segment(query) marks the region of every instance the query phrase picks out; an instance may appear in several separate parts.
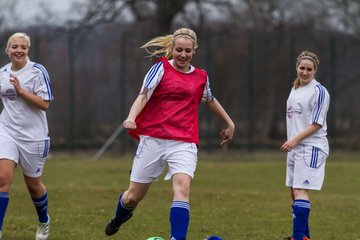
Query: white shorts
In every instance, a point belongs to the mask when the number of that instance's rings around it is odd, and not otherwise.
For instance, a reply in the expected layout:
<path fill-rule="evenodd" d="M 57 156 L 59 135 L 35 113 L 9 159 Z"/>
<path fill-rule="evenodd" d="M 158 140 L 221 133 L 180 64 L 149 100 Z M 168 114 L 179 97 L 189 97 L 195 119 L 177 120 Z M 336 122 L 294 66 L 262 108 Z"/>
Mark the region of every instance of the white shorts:
<path fill-rule="evenodd" d="M 147 136 L 141 136 L 140 140 L 133 163 L 130 179 L 132 182 L 143 183 L 150 183 L 156 180 L 164 171 L 167 165 L 168 171 L 165 180 L 169 180 L 175 173 L 185 173 L 193 178 L 196 169 L 197 161 L 197 147 L 195 143 L 181 142 L 183 141 L 168 140 L 160 139 Z"/>
<path fill-rule="evenodd" d="M 317 190 L 321 190 L 323 184 L 325 173 L 325 169 L 327 154 L 322 151 L 316 147 L 303 145 L 298 145 L 293 150 L 288 153 L 287 158 L 286 181 L 286 186 L 289 187 L 300 189 Z"/>
<path fill-rule="evenodd" d="M 0 128 L 0 159 L 8 159 L 13 161 L 22 168 L 23 174 L 29 177 L 38 177 L 42 175 L 42 173 L 46 158 L 49 152 L 50 146 L 50 141 L 49 139 L 41 141 L 22 141 L 16 140 L 7 133 L 4 129 Z"/>

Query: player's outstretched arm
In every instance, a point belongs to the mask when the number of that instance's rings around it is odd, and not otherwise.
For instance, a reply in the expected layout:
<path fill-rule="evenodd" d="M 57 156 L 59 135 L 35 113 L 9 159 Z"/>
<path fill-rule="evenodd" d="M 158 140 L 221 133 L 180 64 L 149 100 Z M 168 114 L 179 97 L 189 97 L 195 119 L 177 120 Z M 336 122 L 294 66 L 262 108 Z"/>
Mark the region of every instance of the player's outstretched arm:
<path fill-rule="evenodd" d="M 123 126 L 128 129 L 135 129 L 136 127 L 135 118 L 136 120 L 137 115 L 141 112 L 148 100 L 147 97 L 147 91 L 145 90 L 140 94 L 138 95 L 131 108 L 129 114 L 127 118 L 123 123 Z"/>
<path fill-rule="evenodd" d="M 218 101 L 214 98 L 213 101 L 207 102 L 205 104 L 212 112 L 226 123 L 227 127 L 221 131 L 220 135 L 222 139 L 220 145 L 222 145 L 232 140 L 235 128 L 235 124 L 226 112 Z"/>

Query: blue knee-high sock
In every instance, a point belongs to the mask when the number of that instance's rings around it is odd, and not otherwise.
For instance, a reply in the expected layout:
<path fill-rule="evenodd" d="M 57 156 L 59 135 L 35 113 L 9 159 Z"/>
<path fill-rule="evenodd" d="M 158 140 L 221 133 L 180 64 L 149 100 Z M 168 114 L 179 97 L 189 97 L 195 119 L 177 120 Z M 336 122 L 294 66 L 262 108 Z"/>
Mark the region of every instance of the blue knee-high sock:
<path fill-rule="evenodd" d="M 307 200 L 296 199 L 294 203 L 293 208 L 293 238 L 296 240 L 302 240 L 304 235 L 306 234 L 306 230 L 308 227 L 308 222 L 310 211 L 310 202 Z"/>
<path fill-rule="evenodd" d="M 171 237 L 172 240 L 185 240 L 186 238 L 187 233 L 190 219 L 190 206 L 188 202 L 178 201 L 173 201 L 170 212 Z"/>
<path fill-rule="evenodd" d="M 310 238 L 309 223 L 307 220 L 307 225 L 305 231 L 305 236 L 308 238 Z M 292 211 L 294 209 L 294 205 L 292 205 Z"/>
<path fill-rule="evenodd" d="M 48 202 L 48 195 L 46 191 L 43 196 L 37 199 L 32 199 L 38 215 L 39 222 L 44 223 L 48 222 Z"/>
<path fill-rule="evenodd" d="M 7 192 L 0 192 L 0 232 L 2 229 L 3 222 L 5 215 L 9 200 L 9 193 Z"/>
<path fill-rule="evenodd" d="M 122 199 L 123 193 L 122 193 L 119 198 L 119 199 L 115 215 L 115 219 L 121 221 L 121 222 L 125 222 L 128 218 L 129 219 L 131 214 L 135 208 L 129 208 L 123 205 Z"/>

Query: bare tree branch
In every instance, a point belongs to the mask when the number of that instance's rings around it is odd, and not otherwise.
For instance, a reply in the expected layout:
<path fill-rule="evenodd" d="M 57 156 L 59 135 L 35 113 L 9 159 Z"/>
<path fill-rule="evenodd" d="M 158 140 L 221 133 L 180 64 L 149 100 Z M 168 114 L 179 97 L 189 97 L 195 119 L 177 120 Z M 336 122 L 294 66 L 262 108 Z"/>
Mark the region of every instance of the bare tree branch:
<path fill-rule="evenodd" d="M 108 0 L 91 0 L 87 7 L 85 15 L 78 21 L 71 20 L 66 23 L 68 29 L 75 32 L 85 32 L 90 30 L 96 26 L 100 24 L 112 23 L 127 6 L 126 3 L 128 1 Z"/>

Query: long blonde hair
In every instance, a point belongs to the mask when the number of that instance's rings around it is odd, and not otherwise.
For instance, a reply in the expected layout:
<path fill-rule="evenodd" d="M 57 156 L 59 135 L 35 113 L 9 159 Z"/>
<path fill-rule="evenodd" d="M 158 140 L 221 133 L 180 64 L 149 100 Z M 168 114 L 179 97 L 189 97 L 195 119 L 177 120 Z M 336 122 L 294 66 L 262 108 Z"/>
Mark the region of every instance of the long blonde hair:
<path fill-rule="evenodd" d="M 157 56 L 158 57 L 163 56 L 167 58 L 168 59 L 172 59 L 173 55 L 172 54 L 172 50 L 174 43 L 175 39 L 179 37 L 184 37 L 192 40 L 193 42 L 193 49 L 197 49 L 198 45 L 197 44 L 197 38 L 196 33 L 192 30 L 188 28 L 181 28 L 177 30 L 172 34 L 163 36 L 156 37 L 152 39 L 140 47 L 145 49 L 145 50 L 149 55 L 149 57 Z M 156 48 L 154 49 L 148 49 L 150 48 Z"/>
<path fill-rule="evenodd" d="M 320 63 L 319 59 L 315 53 L 308 51 L 302 51 L 297 58 L 296 67 L 297 68 L 302 60 L 306 59 L 312 61 L 314 65 L 314 70 L 317 70 Z M 297 76 L 293 83 L 294 88 L 296 89 L 300 87 L 300 81 Z"/>

